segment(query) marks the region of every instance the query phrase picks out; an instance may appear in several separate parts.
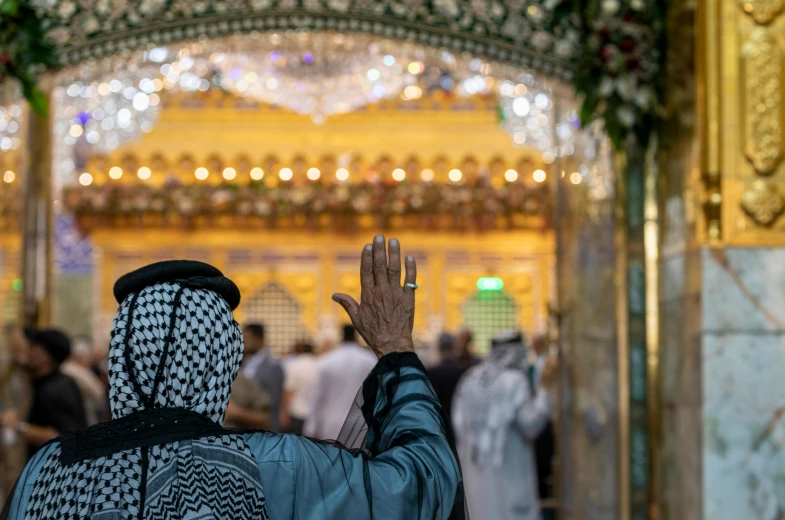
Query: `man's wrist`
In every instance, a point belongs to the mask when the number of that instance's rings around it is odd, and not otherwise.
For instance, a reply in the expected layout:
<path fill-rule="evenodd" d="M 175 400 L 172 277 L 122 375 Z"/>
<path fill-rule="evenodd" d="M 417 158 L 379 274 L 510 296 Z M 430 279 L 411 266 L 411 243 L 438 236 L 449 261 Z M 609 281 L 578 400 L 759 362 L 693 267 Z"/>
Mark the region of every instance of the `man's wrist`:
<path fill-rule="evenodd" d="M 413 342 L 407 342 L 409 343 L 403 342 L 399 344 L 386 345 L 385 347 L 377 349 L 373 349 L 377 355 L 378 358 L 380 359 L 388 354 L 397 353 L 409 353 L 414 352 Z"/>

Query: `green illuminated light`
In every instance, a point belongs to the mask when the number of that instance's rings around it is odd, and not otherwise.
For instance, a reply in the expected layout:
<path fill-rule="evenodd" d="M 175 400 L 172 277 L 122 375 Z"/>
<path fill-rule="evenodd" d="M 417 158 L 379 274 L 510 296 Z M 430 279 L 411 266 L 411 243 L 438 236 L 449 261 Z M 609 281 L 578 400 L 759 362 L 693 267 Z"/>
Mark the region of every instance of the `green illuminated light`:
<path fill-rule="evenodd" d="M 20 279 L 14 279 L 12 283 L 12 290 L 16 292 L 18 292 L 22 290 L 22 280 Z"/>
<path fill-rule="evenodd" d="M 504 285 L 502 279 L 495 277 L 482 277 L 477 280 L 477 286 L 478 290 L 483 291 L 501 291 Z"/>

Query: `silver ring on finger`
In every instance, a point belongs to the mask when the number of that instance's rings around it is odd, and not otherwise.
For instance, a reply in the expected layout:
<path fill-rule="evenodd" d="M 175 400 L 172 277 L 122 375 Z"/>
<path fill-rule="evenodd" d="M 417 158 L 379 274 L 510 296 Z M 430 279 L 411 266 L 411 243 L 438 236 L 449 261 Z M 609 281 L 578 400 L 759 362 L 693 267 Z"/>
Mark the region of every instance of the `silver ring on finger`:
<path fill-rule="evenodd" d="M 404 286 L 413 290 L 417 290 L 419 288 L 418 284 L 414 283 L 405 283 Z"/>

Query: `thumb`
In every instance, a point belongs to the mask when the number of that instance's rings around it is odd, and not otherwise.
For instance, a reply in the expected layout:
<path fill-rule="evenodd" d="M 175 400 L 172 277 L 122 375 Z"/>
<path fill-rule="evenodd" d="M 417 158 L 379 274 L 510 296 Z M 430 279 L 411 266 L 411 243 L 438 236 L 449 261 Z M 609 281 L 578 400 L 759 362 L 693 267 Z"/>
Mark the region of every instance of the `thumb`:
<path fill-rule="evenodd" d="M 344 309 L 353 322 L 359 309 L 358 303 L 351 296 L 344 294 L 340 293 L 336 293 L 332 295 L 333 301 L 339 303 Z"/>

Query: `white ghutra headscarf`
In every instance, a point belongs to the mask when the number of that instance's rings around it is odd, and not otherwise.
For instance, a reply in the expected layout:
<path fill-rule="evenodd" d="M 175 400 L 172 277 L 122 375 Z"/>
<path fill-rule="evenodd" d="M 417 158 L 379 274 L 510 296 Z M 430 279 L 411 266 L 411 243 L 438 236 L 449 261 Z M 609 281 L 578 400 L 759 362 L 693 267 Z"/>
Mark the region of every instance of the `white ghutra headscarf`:
<path fill-rule="evenodd" d="M 218 428 L 224 417 L 232 384 L 238 372 L 243 353 L 242 333 L 225 298 L 188 278 L 181 281 L 156 283 L 129 294 L 124 298 L 114 321 L 110 347 L 110 399 L 113 421 L 100 425 L 84 438 L 116 447 L 122 438 L 134 440 L 135 417 L 144 417 L 144 422 L 157 435 L 176 426 L 178 414 L 186 414 L 184 418 Z M 69 464 L 61 456 L 61 444 L 52 450 L 35 484 L 25 518 L 34 519 L 89 518 L 100 514 L 102 519 L 229 518 L 268 518 L 256 462 L 242 436 L 221 430 L 214 434 L 193 439 L 136 446 L 119 451 L 96 453 Z"/>
<path fill-rule="evenodd" d="M 492 347 L 487 359 L 467 372 L 459 384 L 454 398 L 453 411 L 453 420 L 456 437 L 468 448 L 473 460 L 476 464 L 501 467 L 504 456 L 504 447 L 518 413 L 530 393 L 527 371 L 529 366 L 527 359 L 527 351 L 521 334 L 512 332 L 501 334 L 494 338 Z"/>

